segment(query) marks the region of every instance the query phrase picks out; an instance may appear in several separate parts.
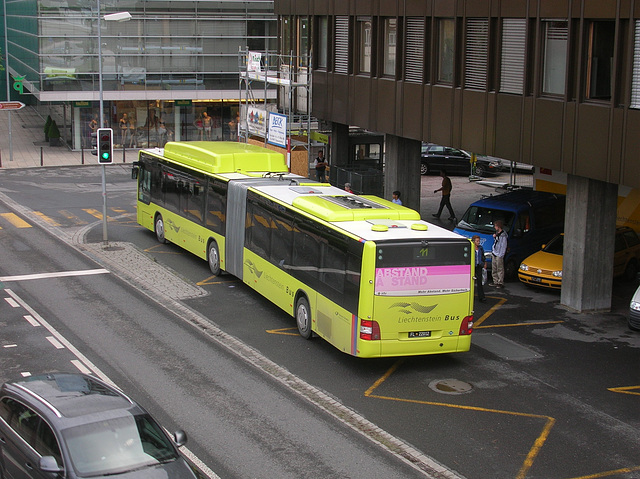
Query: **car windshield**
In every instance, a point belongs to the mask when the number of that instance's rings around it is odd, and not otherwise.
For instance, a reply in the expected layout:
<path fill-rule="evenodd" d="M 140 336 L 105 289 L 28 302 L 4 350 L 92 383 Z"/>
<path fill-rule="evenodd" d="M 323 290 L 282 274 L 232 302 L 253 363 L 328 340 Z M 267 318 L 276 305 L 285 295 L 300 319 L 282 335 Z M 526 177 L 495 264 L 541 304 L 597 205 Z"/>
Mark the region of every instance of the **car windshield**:
<path fill-rule="evenodd" d="M 484 233 L 495 233 L 494 223 L 498 220 L 503 220 L 503 229 L 508 232 L 511 228 L 512 223 L 514 219 L 514 213 L 507 211 L 485 207 L 471 206 L 464 214 L 458 226 L 458 227 L 466 230 Z"/>
<path fill-rule="evenodd" d="M 545 252 L 553 254 L 562 255 L 563 253 L 563 243 L 564 235 L 558 235 L 551 240 L 543 249 Z"/>
<path fill-rule="evenodd" d="M 175 448 L 156 422 L 149 415 L 138 415 L 108 419 L 63 430 L 63 436 L 68 448 L 74 468 L 78 475 L 84 477 L 91 477 L 121 473 L 174 460 L 178 458 L 177 452 Z"/>

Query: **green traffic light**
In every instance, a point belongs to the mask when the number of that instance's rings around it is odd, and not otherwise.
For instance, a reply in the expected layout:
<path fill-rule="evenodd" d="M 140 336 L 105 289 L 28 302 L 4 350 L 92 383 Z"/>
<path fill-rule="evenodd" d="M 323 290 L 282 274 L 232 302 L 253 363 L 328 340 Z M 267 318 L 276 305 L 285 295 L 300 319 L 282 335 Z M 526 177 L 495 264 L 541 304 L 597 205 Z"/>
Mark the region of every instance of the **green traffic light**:
<path fill-rule="evenodd" d="M 108 160 L 109 158 L 109 153 L 107 152 L 103 152 L 102 157 L 103 159 Z"/>

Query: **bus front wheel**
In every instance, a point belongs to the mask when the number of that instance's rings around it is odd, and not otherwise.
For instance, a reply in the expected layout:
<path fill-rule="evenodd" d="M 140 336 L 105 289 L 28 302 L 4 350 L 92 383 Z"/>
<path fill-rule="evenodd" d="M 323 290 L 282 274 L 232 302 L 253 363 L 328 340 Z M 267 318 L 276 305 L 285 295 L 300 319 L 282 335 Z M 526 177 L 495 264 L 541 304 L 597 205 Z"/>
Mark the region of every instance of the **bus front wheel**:
<path fill-rule="evenodd" d="M 217 276 L 221 273 L 219 252 L 216 241 L 210 241 L 208 248 L 208 261 L 210 269 L 213 275 Z"/>
<path fill-rule="evenodd" d="M 162 243 L 166 243 L 167 241 L 165 237 L 165 231 L 164 224 L 162 216 L 158 214 L 155 219 L 155 231 L 158 242 Z"/>
<path fill-rule="evenodd" d="M 299 333 L 304 339 L 310 339 L 312 335 L 311 320 L 311 312 L 308 300 L 302 295 L 296 302 L 296 320 Z"/>

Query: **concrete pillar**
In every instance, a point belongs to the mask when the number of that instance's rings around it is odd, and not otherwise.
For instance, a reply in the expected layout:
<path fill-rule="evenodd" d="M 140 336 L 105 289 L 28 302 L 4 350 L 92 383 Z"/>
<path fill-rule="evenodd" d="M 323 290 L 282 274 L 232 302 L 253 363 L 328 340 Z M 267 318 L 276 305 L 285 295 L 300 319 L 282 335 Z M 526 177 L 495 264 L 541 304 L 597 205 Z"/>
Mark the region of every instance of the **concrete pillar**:
<path fill-rule="evenodd" d="M 421 142 L 418 140 L 414 140 L 391 135 L 385 135 L 385 152 L 384 183 L 385 198 L 390 200 L 392 196 L 392 191 L 399 190 L 401 193 L 401 199 L 404 205 L 420 212 L 421 179 L 420 170 L 421 148 Z"/>
<path fill-rule="evenodd" d="M 330 163 L 332 166 L 341 167 L 347 166 L 349 157 L 349 129 L 348 125 L 337 123 L 332 123 L 331 138 L 331 152 Z"/>
<path fill-rule="evenodd" d="M 617 185 L 568 174 L 563 263 L 563 272 L 561 296 L 561 304 L 579 312 L 611 310 L 613 265 L 617 202 Z"/>

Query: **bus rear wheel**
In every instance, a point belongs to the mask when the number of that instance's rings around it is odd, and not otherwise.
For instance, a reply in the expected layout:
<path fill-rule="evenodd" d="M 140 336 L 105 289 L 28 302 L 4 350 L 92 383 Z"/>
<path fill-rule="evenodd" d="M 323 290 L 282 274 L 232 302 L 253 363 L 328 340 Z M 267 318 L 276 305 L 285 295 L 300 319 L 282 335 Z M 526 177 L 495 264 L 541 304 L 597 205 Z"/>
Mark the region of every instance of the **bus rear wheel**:
<path fill-rule="evenodd" d="M 165 237 L 165 231 L 164 224 L 162 216 L 158 214 L 155 219 L 155 231 L 158 242 L 162 243 L 166 243 L 167 241 Z"/>
<path fill-rule="evenodd" d="M 296 320 L 299 333 L 304 339 L 310 339 L 312 335 L 311 320 L 311 313 L 309 303 L 307 299 L 303 295 L 296 301 L 296 307 L 295 311 L 296 315 Z"/>
<path fill-rule="evenodd" d="M 217 245 L 216 241 L 210 241 L 208 248 L 208 261 L 210 269 L 213 275 L 217 276 L 221 274 L 220 261 L 219 251 Z"/>

